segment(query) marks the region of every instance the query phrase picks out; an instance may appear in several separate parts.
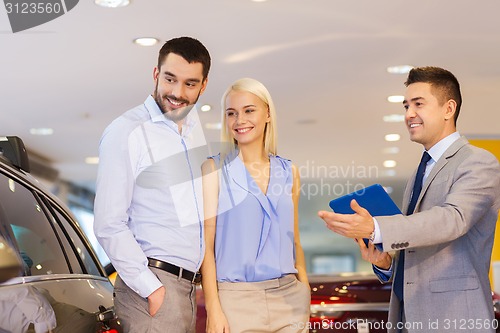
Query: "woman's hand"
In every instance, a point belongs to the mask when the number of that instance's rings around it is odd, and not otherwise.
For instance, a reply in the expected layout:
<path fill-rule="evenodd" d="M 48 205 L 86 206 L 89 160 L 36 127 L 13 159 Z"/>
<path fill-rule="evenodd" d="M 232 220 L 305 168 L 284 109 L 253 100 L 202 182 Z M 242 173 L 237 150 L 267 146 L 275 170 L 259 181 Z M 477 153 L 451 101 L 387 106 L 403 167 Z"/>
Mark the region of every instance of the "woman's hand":
<path fill-rule="evenodd" d="M 220 308 L 220 310 L 208 312 L 207 313 L 206 333 L 230 333 L 229 326 L 229 325 L 225 316 L 222 310 Z"/>

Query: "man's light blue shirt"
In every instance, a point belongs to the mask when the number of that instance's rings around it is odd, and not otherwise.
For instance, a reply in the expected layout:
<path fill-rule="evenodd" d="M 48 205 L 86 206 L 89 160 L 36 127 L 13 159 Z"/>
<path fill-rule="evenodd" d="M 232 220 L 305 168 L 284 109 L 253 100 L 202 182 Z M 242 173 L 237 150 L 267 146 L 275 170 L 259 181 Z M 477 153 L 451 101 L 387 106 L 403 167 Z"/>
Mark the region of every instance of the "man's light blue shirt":
<path fill-rule="evenodd" d="M 203 211 L 200 162 L 207 156 L 205 139 L 195 107 L 184 120 L 180 134 L 177 124 L 164 116 L 152 96 L 149 96 L 144 103 L 128 111 L 113 121 L 105 130 L 99 146 L 99 165 L 96 190 L 94 230 L 98 239 L 121 278 L 133 290 L 144 298 L 163 285 L 148 267 L 147 257 L 165 261 L 194 272 L 199 269 L 204 255 L 203 228 Z"/>

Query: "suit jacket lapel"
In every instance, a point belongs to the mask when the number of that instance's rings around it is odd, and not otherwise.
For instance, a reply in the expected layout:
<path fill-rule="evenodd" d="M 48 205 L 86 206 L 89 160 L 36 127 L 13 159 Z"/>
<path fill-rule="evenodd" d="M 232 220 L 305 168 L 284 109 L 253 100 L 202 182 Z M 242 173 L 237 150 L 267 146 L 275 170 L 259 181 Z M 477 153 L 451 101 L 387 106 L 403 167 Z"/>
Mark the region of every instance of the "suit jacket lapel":
<path fill-rule="evenodd" d="M 464 146 L 469 143 L 465 137 L 461 137 L 452 144 L 443 154 L 436 163 L 432 169 L 429 175 L 426 179 L 423 185 L 422 190 L 416 204 L 415 212 L 419 211 L 420 202 L 427 190 L 430 184 L 434 179 L 437 175 L 444 167 L 448 162 L 449 158 L 453 156 Z"/>
<path fill-rule="evenodd" d="M 415 170 L 407 183 L 404 193 L 403 197 L 402 210 L 403 214 L 405 214 L 405 216 L 408 209 L 408 208 L 411 196 L 413 185 L 414 182 L 416 177 L 416 170 Z"/>

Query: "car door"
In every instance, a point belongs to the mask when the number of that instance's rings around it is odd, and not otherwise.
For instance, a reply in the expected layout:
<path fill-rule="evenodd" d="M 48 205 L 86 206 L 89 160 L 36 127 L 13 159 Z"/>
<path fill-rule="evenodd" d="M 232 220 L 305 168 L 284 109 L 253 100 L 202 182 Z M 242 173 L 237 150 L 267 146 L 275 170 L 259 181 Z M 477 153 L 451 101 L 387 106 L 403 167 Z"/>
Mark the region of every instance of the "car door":
<path fill-rule="evenodd" d="M 0 173 L 0 232 L 19 253 L 23 260 L 24 268 L 20 277 L 9 280 L 0 286 L 0 331 L 17 332 L 45 332 L 49 330 L 56 332 L 103 332 L 107 326 L 98 319 L 108 320 L 115 316 L 112 311 L 113 304 L 113 287 L 105 275 L 103 268 L 99 265 L 93 252 L 78 226 L 66 209 L 47 193 L 14 174 Z M 107 309 L 111 311 L 103 314 Z"/>

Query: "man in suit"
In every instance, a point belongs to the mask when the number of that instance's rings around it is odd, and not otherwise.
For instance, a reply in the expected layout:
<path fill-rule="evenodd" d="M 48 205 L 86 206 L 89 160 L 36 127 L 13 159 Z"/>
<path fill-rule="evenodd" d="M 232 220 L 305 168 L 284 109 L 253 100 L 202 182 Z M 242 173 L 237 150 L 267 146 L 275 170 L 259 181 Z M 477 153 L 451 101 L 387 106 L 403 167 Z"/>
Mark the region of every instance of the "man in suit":
<path fill-rule="evenodd" d="M 374 218 L 354 200 L 350 203 L 355 213 L 351 215 L 322 211 L 318 213 L 332 231 L 347 237 L 357 239 L 364 259 L 372 263 L 375 272 L 382 282 L 394 282 L 387 326 L 389 332 L 493 332 L 497 324 L 494 320 L 490 285 L 488 274 L 498 212 L 500 205 L 500 169 L 497 159 L 490 153 L 471 145 L 455 130 L 461 104 L 461 96 L 459 84 L 455 76 L 447 70 L 435 67 L 424 67 L 411 69 L 405 84 L 407 88 L 404 101 L 406 125 L 412 141 L 420 143 L 429 157 L 422 160 L 418 171 L 410 178 L 405 191 L 403 202 L 403 211 L 407 215 L 383 216 Z M 394 258 L 378 249 L 385 251 L 396 251 Z M 366 247 L 362 239 L 367 238 L 371 240 Z"/>

